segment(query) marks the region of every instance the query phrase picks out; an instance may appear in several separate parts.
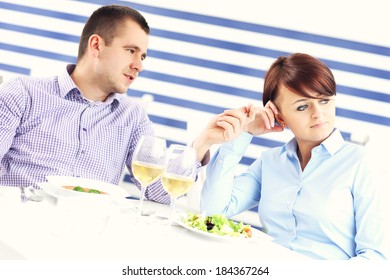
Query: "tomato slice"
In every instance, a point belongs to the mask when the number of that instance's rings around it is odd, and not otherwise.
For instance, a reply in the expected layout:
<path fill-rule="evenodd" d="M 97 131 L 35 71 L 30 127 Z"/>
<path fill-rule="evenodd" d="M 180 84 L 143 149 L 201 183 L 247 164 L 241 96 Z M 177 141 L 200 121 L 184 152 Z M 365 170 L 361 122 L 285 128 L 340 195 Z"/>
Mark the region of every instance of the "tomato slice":
<path fill-rule="evenodd" d="M 252 237 L 252 232 L 251 228 L 247 227 L 248 228 L 244 228 L 244 232 L 246 233 L 247 237 L 250 237 L 248 238 Z"/>

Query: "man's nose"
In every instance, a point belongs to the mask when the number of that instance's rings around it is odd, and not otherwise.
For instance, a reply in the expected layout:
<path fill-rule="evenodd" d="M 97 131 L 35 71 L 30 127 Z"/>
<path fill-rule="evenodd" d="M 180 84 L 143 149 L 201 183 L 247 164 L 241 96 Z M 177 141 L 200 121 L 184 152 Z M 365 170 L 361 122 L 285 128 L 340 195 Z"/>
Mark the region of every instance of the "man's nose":
<path fill-rule="evenodd" d="M 135 71 L 139 72 L 143 71 L 143 65 L 141 57 L 140 59 L 137 59 L 131 63 L 130 68 L 133 70 L 137 70 Z"/>

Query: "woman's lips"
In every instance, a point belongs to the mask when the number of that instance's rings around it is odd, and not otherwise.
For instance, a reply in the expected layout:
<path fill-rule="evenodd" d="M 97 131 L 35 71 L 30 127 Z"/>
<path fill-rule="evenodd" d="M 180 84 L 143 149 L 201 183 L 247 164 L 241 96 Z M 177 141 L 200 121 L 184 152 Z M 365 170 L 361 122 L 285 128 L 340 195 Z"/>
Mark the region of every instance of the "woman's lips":
<path fill-rule="evenodd" d="M 323 123 L 317 123 L 309 127 L 314 128 L 319 128 L 325 125 L 325 122 L 321 122 Z"/>

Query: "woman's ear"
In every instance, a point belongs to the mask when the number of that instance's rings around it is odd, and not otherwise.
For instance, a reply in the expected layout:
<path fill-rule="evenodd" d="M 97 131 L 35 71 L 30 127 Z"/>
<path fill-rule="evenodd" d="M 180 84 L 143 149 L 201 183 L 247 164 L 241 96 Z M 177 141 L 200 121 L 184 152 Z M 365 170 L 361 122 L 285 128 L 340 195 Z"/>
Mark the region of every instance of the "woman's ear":
<path fill-rule="evenodd" d="M 286 127 L 286 124 L 283 117 L 280 112 L 279 113 L 275 115 L 275 118 L 278 124 L 283 127 Z"/>

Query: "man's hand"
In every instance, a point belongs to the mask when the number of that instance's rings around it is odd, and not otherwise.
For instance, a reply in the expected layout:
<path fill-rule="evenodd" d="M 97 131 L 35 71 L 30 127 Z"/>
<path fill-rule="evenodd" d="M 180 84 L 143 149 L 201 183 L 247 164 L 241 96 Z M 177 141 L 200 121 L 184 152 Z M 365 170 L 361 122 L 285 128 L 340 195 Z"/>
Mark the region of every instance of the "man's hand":
<path fill-rule="evenodd" d="M 264 108 L 257 108 L 251 104 L 246 107 L 242 107 L 237 109 L 232 109 L 226 110 L 222 113 L 212 118 L 205 128 L 193 143 L 193 146 L 197 152 L 198 158 L 201 161 L 212 145 L 224 143 L 235 139 L 244 131 L 245 131 L 254 135 L 260 135 L 265 133 L 282 131 L 285 129 L 280 126 L 275 126 L 275 116 L 278 112 L 276 107 L 272 102 L 268 102 Z"/>

